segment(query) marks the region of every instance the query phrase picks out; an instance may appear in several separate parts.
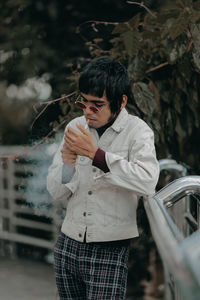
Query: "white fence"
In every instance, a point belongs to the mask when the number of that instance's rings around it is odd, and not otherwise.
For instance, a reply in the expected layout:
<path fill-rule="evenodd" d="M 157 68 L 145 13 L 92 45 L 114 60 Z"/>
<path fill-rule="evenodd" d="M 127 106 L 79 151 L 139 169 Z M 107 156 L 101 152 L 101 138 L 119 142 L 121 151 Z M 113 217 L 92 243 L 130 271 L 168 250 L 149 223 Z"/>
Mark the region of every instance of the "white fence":
<path fill-rule="evenodd" d="M 1 246 L 0 250 L 3 251 L 5 244 L 12 245 L 12 251 L 14 252 L 16 243 L 19 243 L 31 245 L 48 249 L 53 249 L 58 230 L 60 226 L 61 220 L 62 209 L 52 205 L 52 200 L 46 189 L 46 176 L 48 168 L 52 158 L 48 153 L 48 149 L 47 146 L 40 146 L 38 149 L 29 151 L 22 147 L 0 147 L 0 236 Z M 17 158 L 16 160 L 14 156 L 20 154 Z"/>

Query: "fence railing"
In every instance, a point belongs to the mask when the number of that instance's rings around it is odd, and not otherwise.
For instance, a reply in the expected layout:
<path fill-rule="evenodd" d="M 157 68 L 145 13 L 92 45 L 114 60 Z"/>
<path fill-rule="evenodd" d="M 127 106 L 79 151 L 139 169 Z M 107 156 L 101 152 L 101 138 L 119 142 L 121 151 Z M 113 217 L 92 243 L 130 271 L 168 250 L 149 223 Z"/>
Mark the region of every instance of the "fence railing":
<path fill-rule="evenodd" d="M 58 229 L 61 222 L 61 218 L 58 213 L 59 207 L 52 205 L 52 200 L 46 190 L 46 178 L 48 167 L 51 161 L 52 157 L 48 152 L 48 146 L 40 146 L 37 150 L 29 151 L 21 147 L 0 147 L 0 230 L 1 250 L 2 252 L 4 246 L 2 241 L 10 241 L 11 247 L 13 253 L 15 250 L 15 242 L 19 243 L 31 245 L 48 249 L 53 249 Z M 20 153 L 22 154 L 14 160 L 14 156 Z M 2 158 L 5 156 L 11 156 L 9 157 Z"/>

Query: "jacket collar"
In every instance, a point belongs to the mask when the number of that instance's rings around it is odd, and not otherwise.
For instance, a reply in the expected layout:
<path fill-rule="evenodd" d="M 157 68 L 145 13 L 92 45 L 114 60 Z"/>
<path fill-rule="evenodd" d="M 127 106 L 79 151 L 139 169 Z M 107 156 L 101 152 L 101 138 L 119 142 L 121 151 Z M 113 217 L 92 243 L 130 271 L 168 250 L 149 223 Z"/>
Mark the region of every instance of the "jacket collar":
<path fill-rule="evenodd" d="M 119 132 L 123 130 L 126 125 L 128 116 L 128 113 L 126 109 L 124 108 L 123 108 L 114 122 L 111 126 L 111 128 L 117 132 Z"/>

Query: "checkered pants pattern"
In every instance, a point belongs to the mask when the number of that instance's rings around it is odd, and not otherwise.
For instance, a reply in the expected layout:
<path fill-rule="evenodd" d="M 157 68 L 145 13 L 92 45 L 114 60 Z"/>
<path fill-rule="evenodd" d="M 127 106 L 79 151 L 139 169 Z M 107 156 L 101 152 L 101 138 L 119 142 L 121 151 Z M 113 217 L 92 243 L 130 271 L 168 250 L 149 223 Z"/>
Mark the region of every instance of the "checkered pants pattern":
<path fill-rule="evenodd" d="M 83 243 L 70 239 L 61 232 L 56 244 L 54 254 L 54 260 L 56 280 L 60 300 L 106 300 L 124 300 L 126 291 L 127 275 L 128 271 L 126 262 L 128 261 L 129 247 L 116 247 L 92 243 Z"/>

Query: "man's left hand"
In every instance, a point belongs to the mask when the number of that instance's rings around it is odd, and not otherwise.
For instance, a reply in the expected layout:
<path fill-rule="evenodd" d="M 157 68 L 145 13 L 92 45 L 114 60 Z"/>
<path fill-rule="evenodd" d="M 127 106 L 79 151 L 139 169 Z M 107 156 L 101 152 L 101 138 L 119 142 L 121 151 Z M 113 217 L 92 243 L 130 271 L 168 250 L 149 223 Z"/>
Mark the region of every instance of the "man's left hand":
<path fill-rule="evenodd" d="M 65 134 L 65 142 L 70 150 L 78 155 L 85 156 L 89 157 L 92 161 L 98 148 L 94 143 L 93 138 L 90 132 L 81 125 L 81 124 L 78 123 L 76 124 L 77 128 L 82 132 L 80 133 L 77 131 L 70 127 L 68 129 Z"/>

